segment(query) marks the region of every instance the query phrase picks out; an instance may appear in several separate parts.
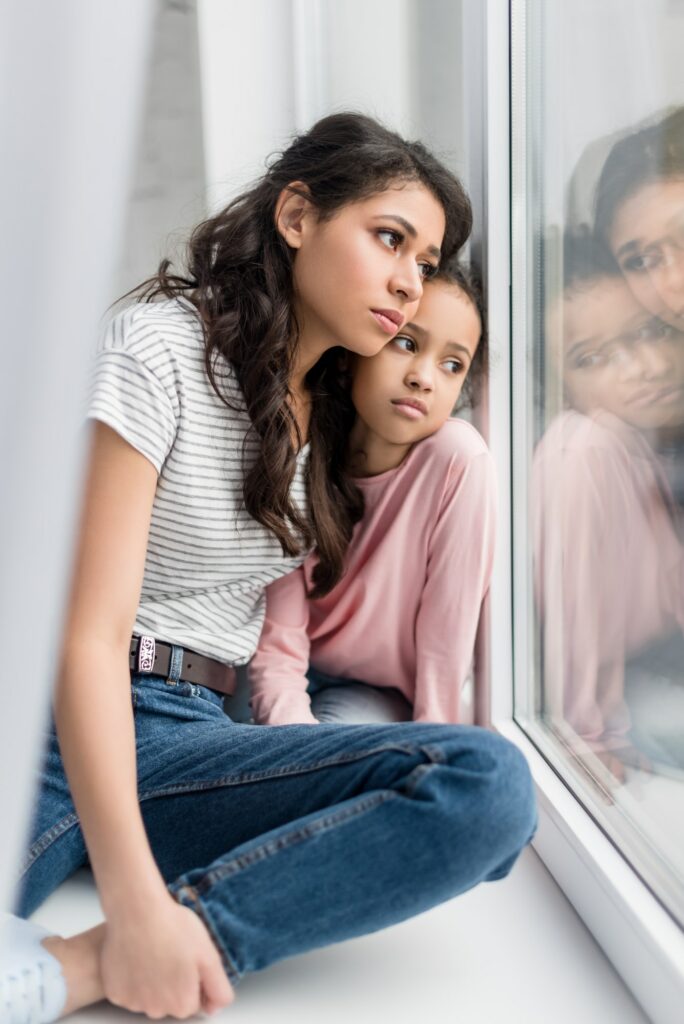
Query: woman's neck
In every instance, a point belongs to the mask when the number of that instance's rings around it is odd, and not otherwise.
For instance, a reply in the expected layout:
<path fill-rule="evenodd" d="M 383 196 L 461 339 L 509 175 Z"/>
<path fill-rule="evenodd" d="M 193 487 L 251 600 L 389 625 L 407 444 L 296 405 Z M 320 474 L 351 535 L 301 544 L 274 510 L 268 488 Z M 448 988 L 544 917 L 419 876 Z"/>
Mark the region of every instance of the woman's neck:
<path fill-rule="evenodd" d="M 349 436 L 347 468 L 351 475 L 358 477 L 372 477 L 396 468 L 402 463 L 413 446 L 412 444 L 395 444 L 387 441 L 376 434 L 357 416 Z"/>

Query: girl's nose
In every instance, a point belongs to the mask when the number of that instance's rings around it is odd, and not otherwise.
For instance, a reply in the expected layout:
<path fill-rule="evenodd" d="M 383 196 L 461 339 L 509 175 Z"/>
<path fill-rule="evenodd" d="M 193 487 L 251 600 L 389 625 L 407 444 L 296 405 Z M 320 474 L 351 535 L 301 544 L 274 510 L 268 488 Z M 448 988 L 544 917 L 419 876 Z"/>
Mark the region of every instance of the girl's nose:
<path fill-rule="evenodd" d="M 672 361 L 669 353 L 665 347 L 660 345 L 650 344 L 640 345 L 638 354 L 642 375 L 647 380 L 657 380 L 665 377 L 671 373 L 672 369 Z"/>
<path fill-rule="evenodd" d="M 404 380 L 410 389 L 426 391 L 432 390 L 433 383 L 431 369 L 427 362 L 421 362 L 413 365 L 406 375 Z"/>

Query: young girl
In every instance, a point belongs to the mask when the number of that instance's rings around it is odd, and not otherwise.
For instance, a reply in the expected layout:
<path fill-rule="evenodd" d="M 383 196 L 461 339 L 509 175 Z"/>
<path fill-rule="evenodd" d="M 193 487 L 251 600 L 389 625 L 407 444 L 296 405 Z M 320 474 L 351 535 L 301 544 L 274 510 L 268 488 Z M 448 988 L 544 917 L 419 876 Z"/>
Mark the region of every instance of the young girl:
<path fill-rule="evenodd" d="M 490 582 L 495 530 L 495 482 L 491 458 L 479 434 L 465 420 L 448 419 L 468 377 L 471 384 L 484 368 L 486 352 L 476 294 L 468 278 L 456 266 L 440 271 L 426 287 L 417 313 L 376 356 L 350 358 L 351 398 L 357 414 L 350 435 L 349 461 L 366 508 L 348 550 L 343 578 L 328 594 L 308 601 L 317 562 L 312 554 L 300 569 L 268 587 L 266 619 L 256 656 L 250 666 L 253 711 L 256 722 L 273 725 L 317 722 L 416 721 L 459 722 L 459 697 L 471 663 L 481 603 Z"/>
<path fill-rule="evenodd" d="M 483 730 L 409 723 L 395 728 L 259 729 L 230 722 L 221 700 L 232 688 L 233 666 L 248 662 L 263 621 L 265 585 L 295 568 L 315 544 L 326 590 L 337 581 L 358 504 L 343 472 L 338 373 L 327 352 L 337 345 L 370 356 L 415 315 L 425 279 L 464 242 L 470 227 L 470 208 L 459 182 L 426 151 L 362 116 L 342 114 L 324 119 L 292 143 L 254 188 L 194 232 L 186 277 L 172 275 L 166 262 L 143 294 L 163 301 L 134 305 L 112 320 L 98 354 L 90 414 L 96 423 L 50 734 L 18 899 L 19 914 L 28 915 L 69 875 L 87 862 L 92 866 L 106 922 L 73 938 L 46 937 L 15 917 L 4 922 L 0 1021 L 46 1021 L 102 998 L 152 1017 L 183 1017 L 229 1004 L 239 977 L 288 955 L 383 927 L 508 871 L 534 829 L 534 803 L 527 765 L 512 744 Z"/>

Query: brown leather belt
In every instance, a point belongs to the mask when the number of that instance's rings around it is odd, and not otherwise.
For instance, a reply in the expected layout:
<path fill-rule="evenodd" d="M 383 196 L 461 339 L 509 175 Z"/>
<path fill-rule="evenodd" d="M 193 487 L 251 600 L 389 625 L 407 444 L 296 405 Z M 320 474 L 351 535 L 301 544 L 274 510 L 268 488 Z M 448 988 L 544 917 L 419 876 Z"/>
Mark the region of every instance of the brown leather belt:
<path fill-rule="evenodd" d="M 164 642 L 147 635 L 140 636 L 134 635 L 131 639 L 129 654 L 129 666 L 132 673 L 163 676 L 170 683 L 182 681 L 204 686 L 223 694 L 232 695 L 235 690 L 236 680 L 234 668 L 216 660 L 187 649 Z"/>

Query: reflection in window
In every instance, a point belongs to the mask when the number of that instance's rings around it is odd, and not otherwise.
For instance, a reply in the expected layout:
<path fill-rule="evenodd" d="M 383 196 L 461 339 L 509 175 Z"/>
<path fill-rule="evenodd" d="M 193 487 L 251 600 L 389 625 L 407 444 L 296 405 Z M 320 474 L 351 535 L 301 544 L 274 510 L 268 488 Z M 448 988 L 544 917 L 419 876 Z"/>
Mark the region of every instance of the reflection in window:
<path fill-rule="evenodd" d="M 680 912 L 684 874 L 684 359 L 684 105 L 673 105 L 627 122 L 610 123 L 603 137 L 585 140 L 584 152 L 568 166 L 563 165 L 562 124 L 551 125 L 548 110 L 537 111 L 527 142 L 535 177 L 544 186 L 527 194 L 527 267 L 533 278 L 532 359 L 526 375 L 533 384 L 536 421 L 529 444 L 530 559 L 537 642 L 538 722 L 584 772 L 586 797 L 591 803 L 591 778 L 608 798 L 591 808 L 676 914 Z M 546 58 L 528 87 L 528 105 L 539 104 L 539 95 L 561 95 L 560 70 L 544 50 Z M 548 44 L 553 37 L 547 19 L 558 29 L 562 6 L 554 2 L 529 20 Z M 668 25 L 684 39 L 684 18 Z"/>

